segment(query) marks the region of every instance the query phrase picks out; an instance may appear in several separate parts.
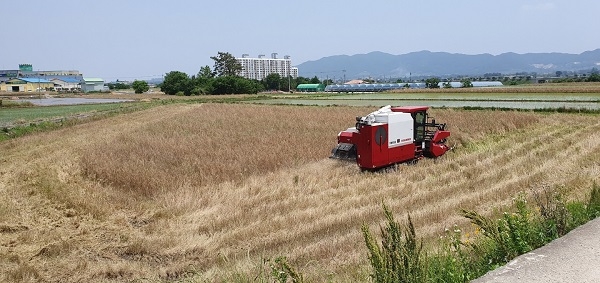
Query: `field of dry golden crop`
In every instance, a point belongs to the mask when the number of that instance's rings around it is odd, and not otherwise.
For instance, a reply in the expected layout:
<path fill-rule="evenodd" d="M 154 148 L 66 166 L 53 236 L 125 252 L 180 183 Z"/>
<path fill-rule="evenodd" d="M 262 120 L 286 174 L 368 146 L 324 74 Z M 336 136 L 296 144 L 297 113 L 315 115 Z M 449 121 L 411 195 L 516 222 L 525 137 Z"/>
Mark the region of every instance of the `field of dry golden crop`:
<path fill-rule="evenodd" d="M 452 135 L 449 143 L 457 148 L 437 160 L 423 160 L 413 166 L 401 165 L 393 172 L 361 173 L 356 165 L 327 159 L 338 132 L 354 124 L 354 117 L 366 114 L 375 109 L 359 107 L 269 106 L 230 104 L 197 104 L 164 106 L 10 140 L 0 143 L 0 281 L 27 282 L 100 282 L 188 280 L 194 282 L 250 282 L 264 272 L 264 260 L 284 255 L 311 282 L 352 282 L 368 280 L 367 252 L 360 231 L 363 222 L 375 228 L 384 221 L 382 203 L 388 205 L 401 220 L 410 213 L 420 236 L 431 239 L 455 224 L 469 230 L 468 222 L 458 215 L 459 208 L 474 209 L 487 215 L 508 204 L 518 192 L 528 193 L 543 187 L 561 188 L 572 198 L 581 198 L 600 177 L 600 120 L 597 115 L 432 109 L 431 114 L 440 122 L 448 122 Z"/>

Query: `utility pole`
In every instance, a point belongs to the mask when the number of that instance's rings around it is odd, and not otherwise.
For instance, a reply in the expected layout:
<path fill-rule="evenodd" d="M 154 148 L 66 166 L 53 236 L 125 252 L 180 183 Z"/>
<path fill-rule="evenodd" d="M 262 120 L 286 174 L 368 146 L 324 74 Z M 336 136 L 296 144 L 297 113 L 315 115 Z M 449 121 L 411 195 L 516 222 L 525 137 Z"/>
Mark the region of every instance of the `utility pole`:
<path fill-rule="evenodd" d="M 38 96 L 41 101 L 41 93 L 40 80 L 40 76 L 39 69 L 37 73 L 38 83 L 38 87 L 37 92 L 38 90 Z"/>

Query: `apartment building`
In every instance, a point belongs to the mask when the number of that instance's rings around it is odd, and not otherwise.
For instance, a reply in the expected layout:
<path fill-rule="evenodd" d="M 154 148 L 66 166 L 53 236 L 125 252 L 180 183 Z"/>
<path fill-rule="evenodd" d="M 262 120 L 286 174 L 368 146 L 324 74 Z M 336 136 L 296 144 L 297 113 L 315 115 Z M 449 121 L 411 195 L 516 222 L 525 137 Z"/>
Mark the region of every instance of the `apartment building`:
<path fill-rule="evenodd" d="M 298 67 L 292 67 L 290 56 L 287 55 L 282 59 L 277 58 L 277 53 L 272 53 L 270 58 L 266 58 L 265 55 L 259 55 L 258 58 L 250 58 L 248 54 L 243 54 L 241 58 L 236 58 L 242 67 L 242 71 L 240 72 L 240 76 L 250 79 L 261 80 L 265 78 L 270 74 L 274 73 L 278 74 L 283 78 L 290 76 L 293 78 L 298 78 Z"/>

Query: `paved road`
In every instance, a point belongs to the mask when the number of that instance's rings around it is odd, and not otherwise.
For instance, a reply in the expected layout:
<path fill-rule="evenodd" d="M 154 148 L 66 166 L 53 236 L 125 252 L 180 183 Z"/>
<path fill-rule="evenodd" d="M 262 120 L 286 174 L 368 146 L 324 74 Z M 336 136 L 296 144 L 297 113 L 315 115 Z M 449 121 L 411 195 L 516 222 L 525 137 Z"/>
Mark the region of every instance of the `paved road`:
<path fill-rule="evenodd" d="M 600 217 L 575 229 L 563 237 L 557 239 L 545 246 L 524 255 L 519 256 L 505 266 L 489 272 L 480 278 L 471 282 L 476 283 L 483 283 L 492 282 L 496 283 L 515 282 L 600 282 Z"/>

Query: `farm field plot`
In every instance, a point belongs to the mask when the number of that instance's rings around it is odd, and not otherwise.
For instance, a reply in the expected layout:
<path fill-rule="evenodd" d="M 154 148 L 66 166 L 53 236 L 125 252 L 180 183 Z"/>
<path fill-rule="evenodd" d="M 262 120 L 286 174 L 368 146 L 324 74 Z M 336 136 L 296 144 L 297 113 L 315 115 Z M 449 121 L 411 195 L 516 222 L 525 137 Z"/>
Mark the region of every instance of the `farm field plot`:
<path fill-rule="evenodd" d="M 341 95 L 323 97 L 322 99 L 344 100 L 348 99 L 353 100 L 359 100 L 363 99 L 372 100 L 436 100 L 459 101 L 464 100 L 471 101 L 551 101 L 562 102 L 583 101 L 600 102 L 600 93 L 502 93 L 484 92 L 480 93 L 474 92 L 457 93 L 453 92 L 449 93 L 405 93 L 400 92 L 396 93 L 368 93 Z"/>
<path fill-rule="evenodd" d="M 11 124 L 18 124 L 40 120 L 64 117 L 86 113 L 95 112 L 110 111 L 130 107 L 130 104 L 125 104 L 107 103 L 109 104 L 81 105 L 58 106 L 46 107 L 11 108 L 9 108 L 0 110 L 0 126 L 3 126 Z"/>
<path fill-rule="evenodd" d="M 0 144 L 0 281 L 93 282 L 129 281 L 133 280 L 250 281 L 264 271 L 263 259 L 285 256 L 311 281 L 357 282 L 368 281 L 367 253 L 359 228 L 364 222 L 375 228 L 383 222 L 382 203 L 386 203 L 400 219 L 410 213 L 419 235 L 432 240 L 453 224 L 469 230 L 468 221 L 458 215 L 459 208 L 474 209 L 488 215 L 509 204 L 514 196 L 547 187 L 560 188 L 570 197 L 581 198 L 600 177 L 600 120 L 598 115 L 432 109 L 431 114 L 439 121 L 448 122 L 452 135 L 448 143 L 457 147 L 438 160 L 423 160 L 413 166 L 400 165 L 394 172 L 361 173 L 356 165 L 327 159 L 338 132 L 354 124 L 354 117 L 371 112 L 374 107 L 323 107 L 209 103 L 162 106 L 5 141 Z"/>
<path fill-rule="evenodd" d="M 515 91 L 510 93 L 510 89 L 499 88 L 496 93 L 491 89 L 477 91 L 472 89 L 461 92 L 457 90 L 447 90 L 413 91 L 409 90 L 392 93 L 365 93 L 316 95 L 312 96 L 305 95 L 297 98 L 289 97 L 277 97 L 256 102 L 256 103 L 269 104 L 314 105 L 381 106 L 386 105 L 428 105 L 436 107 L 473 107 L 496 108 L 526 109 L 561 108 L 583 109 L 596 110 L 600 109 L 600 90 L 596 92 L 538 92 L 531 92 L 530 88 L 511 89 Z"/>
<path fill-rule="evenodd" d="M 342 99 L 319 99 L 315 98 L 307 99 L 275 99 L 261 100 L 253 102 L 258 104 L 293 105 L 307 105 L 330 106 L 375 106 L 396 105 L 417 106 L 426 104 L 430 106 L 442 108 L 447 107 L 453 108 L 472 107 L 495 108 L 526 109 L 555 109 L 559 108 L 596 110 L 600 109 L 600 102 L 596 102 L 590 101 L 586 102 L 564 101 L 508 101 L 496 100 L 492 101 L 484 100 L 430 100 L 416 99 L 412 100 L 404 99 L 353 99 L 349 97 Z"/>

